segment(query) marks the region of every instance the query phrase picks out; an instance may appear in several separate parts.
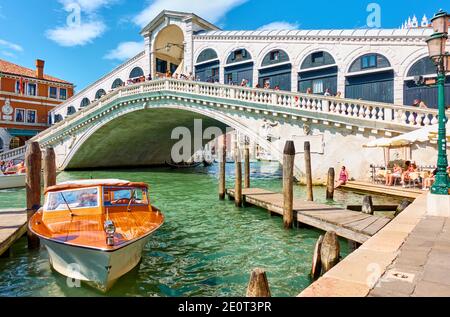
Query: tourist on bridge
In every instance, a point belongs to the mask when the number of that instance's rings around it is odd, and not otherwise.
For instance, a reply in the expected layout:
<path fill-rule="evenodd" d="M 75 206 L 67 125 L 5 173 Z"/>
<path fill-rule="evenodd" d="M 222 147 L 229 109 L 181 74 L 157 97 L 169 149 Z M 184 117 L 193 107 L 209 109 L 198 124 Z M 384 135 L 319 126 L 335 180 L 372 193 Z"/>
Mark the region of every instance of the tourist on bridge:
<path fill-rule="evenodd" d="M 329 88 L 328 87 L 325 91 L 324 96 L 331 96 L 331 93 Z"/>
<path fill-rule="evenodd" d="M 346 184 L 349 179 L 349 176 L 348 171 L 347 171 L 345 166 L 342 166 L 339 176 L 339 178 L 335 187 L 336 188 L 340 187 L 341 186 Z"/>

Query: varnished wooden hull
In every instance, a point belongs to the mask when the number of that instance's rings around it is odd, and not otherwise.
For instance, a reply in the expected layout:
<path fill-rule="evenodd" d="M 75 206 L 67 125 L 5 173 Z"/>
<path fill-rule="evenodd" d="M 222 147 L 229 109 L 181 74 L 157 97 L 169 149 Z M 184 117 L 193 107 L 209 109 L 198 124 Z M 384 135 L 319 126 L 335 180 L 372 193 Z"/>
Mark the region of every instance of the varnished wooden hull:
<path fill-rule="evenodd" d="M 105 251 L 74 246 L 61 243 L 46 239 L 41 239 L 48 252 L 51 265 L 59 273 L 71 279 L 83 281 L 92 286 L 104 292 L 108 291 L 119 278 L 129 272 L 138 264 L 141 259 L 143 249 L 151 235 L 149 235 L 113 251 Z"/>

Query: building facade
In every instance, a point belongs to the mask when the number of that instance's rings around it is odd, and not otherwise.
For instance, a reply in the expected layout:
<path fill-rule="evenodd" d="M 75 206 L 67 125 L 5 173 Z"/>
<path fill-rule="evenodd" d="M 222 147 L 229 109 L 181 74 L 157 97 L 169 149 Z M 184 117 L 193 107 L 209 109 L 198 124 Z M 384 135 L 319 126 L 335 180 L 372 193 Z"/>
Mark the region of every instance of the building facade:
<path fill-rule="evenodd" d="M 188 77 L 192 74 L 197 80 L 239 85 L 244 81 L 251 87 L 267 87 L 303 93 L 338 95 L 342 97 L 403 105 L 411 105 L 422 99 L 429 108 L 437 108 L 435 77 L 436 70 L 428 57 L 426 40 L 432 32 L 424 18 L 420 24 L 415 19 L 398 29 L 313 30 L 224 31 L 194 14 L 181 12 L 163 11 L 141 31 L 145 43 L 142 52 L 104 76 L 69 100 L 52 111 L 53 122 L 59 121 L 127 81 L 148 76 L 155 78 L 169 74 L 178 77 L 183 74 Z M 450 106 L 450 76 L 446 83 L 447 102 Z"/>
<path fill-rule="evenodd" d="M 44 68 L 45 62 L 41 60 L 36 60 L 36 69 L 34 70 L 17 65 L 0 59 L 0 152 L 6 150 L 15 148 L 23 145 L 30 138 L 49 126 L 49 114 L 52 109 L 74 95 L 74 85 L 68 82 L 48 75 L 44 73 Z"/>

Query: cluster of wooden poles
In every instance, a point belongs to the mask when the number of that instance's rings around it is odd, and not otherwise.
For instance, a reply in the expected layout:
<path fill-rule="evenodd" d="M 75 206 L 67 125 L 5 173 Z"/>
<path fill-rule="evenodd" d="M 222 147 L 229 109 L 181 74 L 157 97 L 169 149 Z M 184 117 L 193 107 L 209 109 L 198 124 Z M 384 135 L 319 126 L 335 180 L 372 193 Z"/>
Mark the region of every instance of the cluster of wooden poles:
<path fill-rule="evenodd" d="M 283 222 L 285 228 L 292 228 L 294 223 L 293 200 L 294 164 L 296 151 L 293 141 L 286 141 L 283 153 L 283 195 L 284 199 L 283 212 Z M 242 187 L 242 167 L 241 152 L 236 142 L 234 148 L 235 172 L 235 178 L 234 199 L 236 207 L 241 207 L 243 204 L 242 188 L 250 188 L 250 159 L 247 145 L 244 150 L 244 187 Z M 312 177 L 311 161 L 310 142 L 304 142 L 305 173 L 306 177 L 307 201 L 314 201 Z M 226 166 L 226 150 L 227 148 L 226 139 L 224 136 L 220 152 L 219 183 L 219 199 L 224 200 L 226 193 L 225 164 Z M 333 199 L 334 195 L 334 183 L 335 173 L 334 168 L 330 168 L 328 172 L 326 195 L 326 199 Z"/>
<path fill-rule="evenodd" d="M 41 206 L 41 174 L 43 169 L 43 174 L 44 190 L 56 184 L 56 162 L 54 149 L 50 147 L 45 149 L 43 154 L 40 148 L 39 143 L 33 142 L 28 145 L 25 157 L 25 165 L 27 169 L 26 178 L 26 200 L 27 222 Z M 28 247 L 30 249 L 38 249 L 40 245 L 39 242 L 39 238 L 31 232 L 28 227 L 27 233 Z"/>

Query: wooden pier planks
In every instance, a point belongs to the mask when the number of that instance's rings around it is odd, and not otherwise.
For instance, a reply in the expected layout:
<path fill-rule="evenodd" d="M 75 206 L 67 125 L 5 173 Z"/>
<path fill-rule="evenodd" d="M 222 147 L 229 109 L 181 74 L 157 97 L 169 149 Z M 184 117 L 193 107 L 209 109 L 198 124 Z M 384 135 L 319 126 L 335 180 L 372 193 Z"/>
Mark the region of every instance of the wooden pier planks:
<path fill-rule="evenodd" d="M 362 244 L 392 220 L 388 218 L 365 214 L 360 212 L 343 209 L 338 207 L 315 203 L 316 202 L 303 201 L 299 199 L 294 199 L 294 213 L 297 218 L 297 221 L 325 231 L 333 230 L 340 236 L 355 241 Z M 259 188 L 242 189 L 243 199 L 245 203 L 260 207 L 281 215 L 283 214 L 283 194 Z M 227 189 L 226 191 L 230 198 L 234 196 L 234 189 Z"/>
<path fill-rule="evenodd" d="M 374 194 L 394 196 L 400 198 L 405 198 L 414 200 L 425 192 L 418 188 L 404 188 L 401 186 L 386 186 L 381 184 L 377 184 L 366 182 L 349 181 L 346 185 L 343 185 L 339 188 L 342 189 L 361 193 L 368 194 Z"/>
<path fill-rule="evenodd" d="M 12 244 L 26 233 L 27 229 L 27 215 L 26 210 L 14 209 L 9 209 L 5 210 L 0 210 L 0 255 L 7 251 Z"/>

